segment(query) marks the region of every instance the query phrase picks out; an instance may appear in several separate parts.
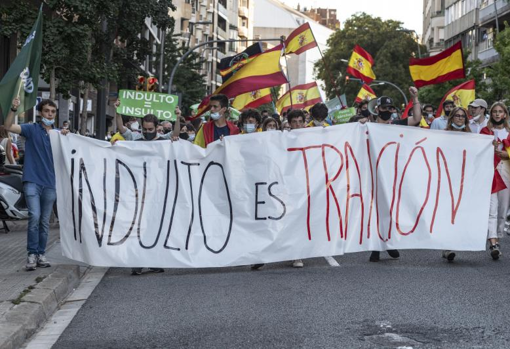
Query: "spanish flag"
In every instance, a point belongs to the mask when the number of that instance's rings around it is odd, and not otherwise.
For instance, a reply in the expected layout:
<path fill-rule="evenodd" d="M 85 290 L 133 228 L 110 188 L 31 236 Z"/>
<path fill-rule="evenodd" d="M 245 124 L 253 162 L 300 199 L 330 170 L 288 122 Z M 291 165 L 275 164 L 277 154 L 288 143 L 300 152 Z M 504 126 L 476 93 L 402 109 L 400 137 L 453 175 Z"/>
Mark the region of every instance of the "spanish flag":
<path fill-rule="evenodd" d="M 229 98 L 233 98 L 239 95 L 259 89 L 282 85 L 288 82 L 286 77 L 281 70 L 280 61 L 282 50 L 282 45 L 279 45 L 259 55 L 240 69 L 228 80 L 214 91 L 212 95 L 223 94 Z M 204 98 L 199 107 L 195 117 L 201 116 L 204 112 L 208 110 L 208 105 L 210 96 Z"/>
<path fill-rule="evenodd" d="M 446 100 L 452 100 L 456 107 L 460 107 L 467 108 L 470 103 L 475 99 L 475 80 L 470 80 L 455 87 L 448 91 L 441 101 L 437 110 L 436 117 L 442 116 L 443 110 L 443 102 Z"/>
<path fill-rule="evenodd" d="M 286 93 L 278 100 L 276 104 L 276 108 L 280 114 L 289 109 L 304 109 L 317 103 L 322 102 L 322 98 L 321 96 L 316 82 L 312 82 L 314 83 L 310 83 L 296 86 Z M 291 101 L 291 93 L 292 95 L 292 104 Z"/>
<path fill-rule="evenodd" d="M 365 84 L 364 83 L 358 94 L 355 100 L 355 103 L 359 103 L 363 101 L 369 101 L 372 99 L 376 98 L 376 95 L 369 85 Z"/>
<path fill-rule="evenodd" d="M 372 56 L 362 48 L 360 46 L 356 45 L 352 54 L 350 60 L 348 64 L 347 73 L 362 80 L 364 83 L 368 84 L 376 78 L 376 77 L 372 69 L 374 62 Z"/>
<path fill-rule="evenodd" d="M 463 53 L 461 41 L 437 55 L 422 59 L 410 58 L 410 73 L 416 87 L 418 88 L 429 85 L 442 83 L 451 80 L 465 78 L 465 74 Z"/>
<path fill-rule="evenodd" d="M 260 89 L 237 96 L 232 103 L 232 107 L 238 110 L 242 110 L 250 108 L 255 108 L 263 104 L 272 102 L 271 89 L 269 88 L 263 88 L 265 89 Z"/>
<path fill-rule="evenodd" d="M 305 51 L 318 46 L 314 36 L 309 23 L 305 23 L 299 27 L 292 32 L 284 42 L 285 46 L 285 53 L 288 54 L 293 53 L 298 55 Z"/>

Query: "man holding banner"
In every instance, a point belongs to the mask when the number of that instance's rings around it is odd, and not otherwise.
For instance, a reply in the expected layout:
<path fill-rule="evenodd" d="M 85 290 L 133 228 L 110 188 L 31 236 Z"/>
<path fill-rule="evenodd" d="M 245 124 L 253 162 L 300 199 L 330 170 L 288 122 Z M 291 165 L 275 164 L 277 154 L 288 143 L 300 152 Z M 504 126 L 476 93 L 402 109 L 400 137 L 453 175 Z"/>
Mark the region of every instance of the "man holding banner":
<path fill-rule="evenodd" d="M 42 100 L 37 107 L 41 117 L 41 123 L 18 125 L 14 123 L 15 114 L 20 106 L 20 98 L 15 98 L 4 123 L 5 128 L 10 132 L 19 134 L 26 139 L 23 175 L 23 190 L 29 214 L 27 237 L 27 247 L 28 253 L 26 270 L 31 271 L 39 267 L 45 268 L 51 266 L 46 257 L 45 253 L 49 230 L 49 220 L 56 197 L 56 184 L 52 151 L 48 134 L 53 127 L 57 111 L 57 105 L 52 100 Z"/>

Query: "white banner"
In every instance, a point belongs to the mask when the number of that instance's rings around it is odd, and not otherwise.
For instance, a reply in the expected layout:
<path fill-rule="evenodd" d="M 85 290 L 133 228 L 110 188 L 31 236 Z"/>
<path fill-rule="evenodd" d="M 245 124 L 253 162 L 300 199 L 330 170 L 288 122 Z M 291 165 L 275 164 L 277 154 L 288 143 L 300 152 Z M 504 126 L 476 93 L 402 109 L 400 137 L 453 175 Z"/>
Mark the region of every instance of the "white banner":
<path fill-rule="evenodd" d="M 458 132 L 434 131 L 408 127 L 355 123 L 325 128 L 311 128 L 286 132 L 268 132 L 228 137 L 203 149 L 186 141 L 118 142 L 113 146 L 108 143 L 70 134 L 66 136 L 51 131 L 51 140 L 56 171 L 58 204 L 63 252 L 66 257 L 98 266 L 140 267 L 217 267 L 273 262 L 373 250 L 400 249 L 418 249 L 485 250 L 491 187 L 493 175 L 493 154 L 492 137 Z"/>

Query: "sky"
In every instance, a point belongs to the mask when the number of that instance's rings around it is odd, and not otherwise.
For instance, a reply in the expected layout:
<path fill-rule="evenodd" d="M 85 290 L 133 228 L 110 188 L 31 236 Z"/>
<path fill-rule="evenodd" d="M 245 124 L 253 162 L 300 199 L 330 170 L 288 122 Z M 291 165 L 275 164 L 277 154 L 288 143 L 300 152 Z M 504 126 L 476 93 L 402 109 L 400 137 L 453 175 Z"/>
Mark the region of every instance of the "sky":
<path fill-rule="evenodd" d="M 385 20 L 391 19 L 401 21 L 406 29 L 410 29 L 414 30 L 421 36 L 423 29 L 423 0 L 345 0 L 283 0 L 284 3 L 295 8 L 299 2 L 301 8 L 306 7 L 336 8 L 338 16 L 342 26 L 346 19 L 357 12 L 365 12 L 373 16 L 378 16 Z"/>

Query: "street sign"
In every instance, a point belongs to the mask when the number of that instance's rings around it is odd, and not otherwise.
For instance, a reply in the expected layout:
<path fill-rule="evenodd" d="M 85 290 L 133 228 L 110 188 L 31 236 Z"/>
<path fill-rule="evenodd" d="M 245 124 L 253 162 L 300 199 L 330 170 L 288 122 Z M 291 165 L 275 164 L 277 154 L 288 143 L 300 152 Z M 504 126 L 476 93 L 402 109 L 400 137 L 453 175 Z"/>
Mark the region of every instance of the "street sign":
<path fill-rule="evenodd" d="M 153 114 L 161 120 L 175 120 L 175 109 L 178 104 L 178 96 L 161 93 L 127 90 L 120 90 L 119 95 L 120 105 L 117 109 L 117 113 L 141 118 L 148 114 Z"/>

